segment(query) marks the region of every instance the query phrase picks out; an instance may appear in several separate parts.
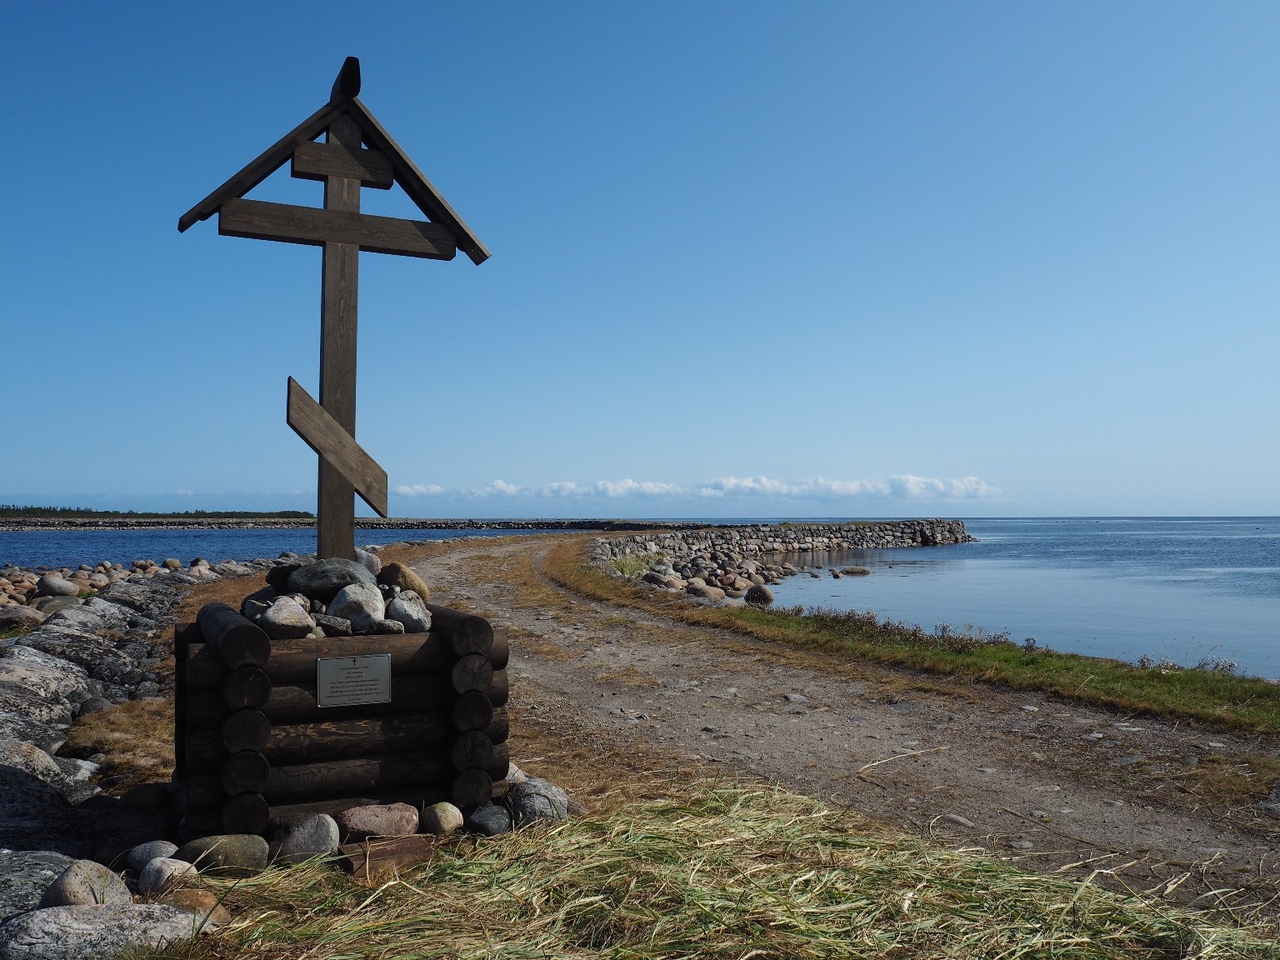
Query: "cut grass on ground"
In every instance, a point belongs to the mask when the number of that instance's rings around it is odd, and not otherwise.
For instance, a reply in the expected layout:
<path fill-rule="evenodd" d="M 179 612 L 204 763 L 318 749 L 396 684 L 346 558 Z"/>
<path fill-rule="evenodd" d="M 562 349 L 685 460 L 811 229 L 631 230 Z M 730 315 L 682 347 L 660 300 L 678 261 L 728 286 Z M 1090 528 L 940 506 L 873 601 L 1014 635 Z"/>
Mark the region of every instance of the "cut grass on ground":
<path fill-rule="evenodd" d="M 245 881 L 200 880 L 220 891 L 237 920 L 216 934 L 151 956 L 190 959 L 251 956 L 263 960 L 347 958 L 652 958 L 965 958 L 1049 957 L 1071 960 L 1228 957 L 1249 960 L 1280 956 L 1262 929 L 1222 925 L 1201 914 L 1111 894 L 1092 884 L 1023 874 L 1001 863 L 936 847 L 780 789 L 696 781 L 681 788 L 680 798 L 626 805 L 609 814 L 495 838 L 442 840 L 433 860 L 375 888 L 361 887 L 327 864 L 272 871 Z"/>
<path fill-rule="evenodd" d="M 930 634 L 906 624 L 879 621 L 871 614 L 825 611 L 803 617 L 798 609 L 773 611 L 740 606 L 712 606 L 614 577 L 586 563 L 587 537 L 571 537 L 557 542 L 547 554 L 543 570 L 554 582 L 583 595 L 693 624 L 718 627 L 767 640 L 830 651 L 873 662 L 1056 695 L 1073 701 L 1176 720 L 1188 720 L 1216 729 L 1280 733 L 1280 685 L 1214 670 L 1165 670 L 1039 649 L 1029 650 L 1007 642 L 980 642 L 961 634 Z"/>

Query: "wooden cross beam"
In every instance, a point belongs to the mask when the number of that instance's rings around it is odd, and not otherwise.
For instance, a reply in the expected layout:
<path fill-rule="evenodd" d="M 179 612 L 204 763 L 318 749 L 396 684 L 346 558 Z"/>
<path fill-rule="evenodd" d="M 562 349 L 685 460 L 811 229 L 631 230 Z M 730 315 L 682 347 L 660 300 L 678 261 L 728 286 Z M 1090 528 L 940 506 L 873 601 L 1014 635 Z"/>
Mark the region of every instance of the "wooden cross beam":
<path fill-rule="evenodd" d="M 451 261 L 460 247 L 478 265 L 490 253 L 361 102 L 359 60 L 348 57 L 334 84 L 327 104 L 179 219 L 179 231 L 218 213 L 219 234 L 321 246 L 323 250 L 321 328 L 320 399 L 318 404 L 291 376 L 288 382 L 287 422 L 319 456 L 317 520 L 317 546 L 320 557 L 354 557 L 354 493 L 358 493 L 380 516 L 387 516 L 387 475 L 355 441 L 358 257 L 363 251 Z M 324 206 L 320 209 L 243 199 L 245 194 L 286 162 L 291 162 L 291 176 L 324 183 Z M 360 214 L 360 188 L 388 189 L 398 183 L 428 219 L 427 222 Z"/>

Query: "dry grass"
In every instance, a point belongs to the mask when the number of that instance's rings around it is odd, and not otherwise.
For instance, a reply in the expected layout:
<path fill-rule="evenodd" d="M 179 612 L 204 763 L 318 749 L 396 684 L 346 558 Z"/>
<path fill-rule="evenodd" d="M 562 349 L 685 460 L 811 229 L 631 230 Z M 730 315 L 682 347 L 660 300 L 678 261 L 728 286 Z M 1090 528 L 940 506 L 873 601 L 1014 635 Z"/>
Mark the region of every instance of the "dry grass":
<path fill-rule="evenodd" d="M 374 889 L 359 886 L 325 864 L 271 872 L 246 881 L 202 881 L 221 891 L 237 920 L 212 936 L 153 956 L 310 960 L 340 958 L 653 958 L 963 958 L 1055 957 L 1064 960 L 1231 957 L 1235 960 L 1259 960 L 1280 955 L 1264 931 L 1219 924 L 1202 915 L 1109 893 L 1092 884 L 1024 874 L 993 861 L 939 848 L 779 789 L 700 781 L 684 785 L 678 797 L 629 804 L 609 814 L 491 839 L 442 840 L 432 861 Z"/>
<path fill-rule="evenodd" d="M 171 699 L 146 699 L 126 702 L 91 714 L 75 723 L 68 734 L 68 740 L 60 751 L 61 755 L 84 758 L 100 753 L 105 756 L 101 771 L 101 776 L 123 776 L 128 778 L 111 791 L 119 793 L 137 784 L 148 782 L 169 782 L 174 766 L 174 707 Z"/>

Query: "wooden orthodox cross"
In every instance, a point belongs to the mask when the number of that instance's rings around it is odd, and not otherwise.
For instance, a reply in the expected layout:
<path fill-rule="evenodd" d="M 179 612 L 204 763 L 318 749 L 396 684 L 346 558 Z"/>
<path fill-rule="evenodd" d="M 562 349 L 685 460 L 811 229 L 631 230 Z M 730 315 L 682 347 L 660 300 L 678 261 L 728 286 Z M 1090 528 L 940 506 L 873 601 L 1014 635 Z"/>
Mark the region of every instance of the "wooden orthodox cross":
<path fill-rule="evenodd" d="M 383 517 L 387 515 L 387 474 L 355 441 L 358 255 L 365 251 L 450 261 L 460 247 L 476 265 L 490 257 L 488 251 L 360 100 L 359 61 L 349 56 L 335 81 L 329 102 L 179 219 L 179 232 L 218 213 L 219 234 L 322 246 L 323 250 L 319 404 L 291 376 L 288 381 L 287 422 L 319 456 L 317 547 L 319 557 L 354 558 L 354 492 Z M 289 160 L 293 177 L 324 182 L 324 205 L 321 209 L 243 199 L 245 195 Z M 389 189 L 397 183 L 430 222 L 360 214 L 360 188 Z"/>

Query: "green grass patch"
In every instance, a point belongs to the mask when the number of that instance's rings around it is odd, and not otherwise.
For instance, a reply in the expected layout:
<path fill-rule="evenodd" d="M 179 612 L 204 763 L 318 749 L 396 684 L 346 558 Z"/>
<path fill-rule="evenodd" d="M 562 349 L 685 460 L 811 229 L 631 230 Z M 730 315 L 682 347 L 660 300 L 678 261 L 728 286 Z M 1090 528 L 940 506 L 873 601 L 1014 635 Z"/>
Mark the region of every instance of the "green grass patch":
<path fill-rule="evenodd" d="M 1063 960 L 1230 957 L 1243 960 L 1280 957 L 1280 950 L 1261 927 L 1237 926 L 1226 918 L 1109 893 L 1092 883 L 1029 875 L 990 859 L 948 851 L 779 789 L 696 783 L 679 799 L 623 806 L 612 815 L 494 838 L 442 841 L 434 860 L 372 889 L 358 885 L 326 864 L 272 871 L 245 881 L 202 880 L 222 892 L 236 921 L 212 935 L 147 956 L 294 958 L 584 958 L 711 958 L 972 958 L 1054 957 Z"/>
<path fill-rule="evenodd" d="M 630 555 L 616 558 L 611 561 L 611 565 L 621 576 L 631 579 L 639 578 L 655 564 L 663 559 L 662 554 L 652 553 L 638 555 Z"/>
<path fill-rule="evenodd" d="M 1040 691 L 1078 702 L 1177 720 L 1191 720 L 1214 729 L 1254 731 L 1269 734 L 1280 733 L 1280 685 L 1219 670 L 1168 669 L 1166 665 L 1144 667 L 1109 659 L 1088 657 L 1014 645 L 1004 636 L 939 628 L 930 633 L 917 626 L 877 619 L 872 613 L 824 611 L 803 614 L 800 608 L 763 610 L 736 606 L 710 606 L 614 578 L 584 562 L 584 540 L 558 542 L 549 552 L 543 568 L 549 577 L 567 588 L 620 605 L 637 607 L 684 622 L 715 626 L 768 640 L 834 652 L 856 659 L 1025 690 Z"/>

